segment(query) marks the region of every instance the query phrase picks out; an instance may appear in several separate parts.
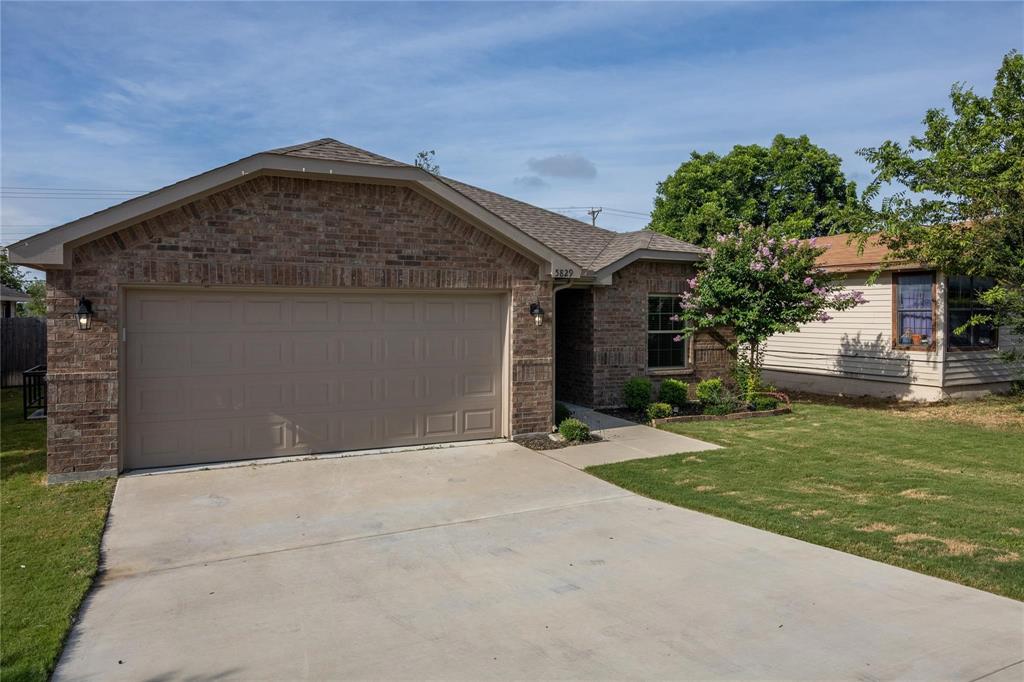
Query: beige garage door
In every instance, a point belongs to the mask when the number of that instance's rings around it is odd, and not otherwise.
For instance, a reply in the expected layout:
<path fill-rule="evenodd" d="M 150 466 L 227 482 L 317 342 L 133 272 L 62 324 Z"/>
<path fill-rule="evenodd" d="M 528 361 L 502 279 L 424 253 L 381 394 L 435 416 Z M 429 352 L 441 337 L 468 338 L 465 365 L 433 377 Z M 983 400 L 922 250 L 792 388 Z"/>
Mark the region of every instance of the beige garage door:
<path fill-rule="evenodd" d="M 291 294 L 153 290 L 132 290 L 127 294 L 126 337 L 126 469 L 497 437 L 502 435 L 504 329 L 507 303 L 501 295 Z"/>

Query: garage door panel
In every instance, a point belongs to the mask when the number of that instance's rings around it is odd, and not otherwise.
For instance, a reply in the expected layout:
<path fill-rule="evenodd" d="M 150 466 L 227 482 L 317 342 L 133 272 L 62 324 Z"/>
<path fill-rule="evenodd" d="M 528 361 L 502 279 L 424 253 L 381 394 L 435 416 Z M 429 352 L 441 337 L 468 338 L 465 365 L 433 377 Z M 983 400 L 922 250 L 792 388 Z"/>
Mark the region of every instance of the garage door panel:
<path fill-rule="evenodd" d="M 428 437 L 454 437 L 458 435 L 457 425 L 458 415 L 458 411 L 451 411 L 425 415 L 424 426 L 424 435 Z"/>
<path fill-rule="evenodd" d="M 422 417 L 407 411 L 393 411 L 382 415 L 382 422 L 383 429 L 382 440 L 391 444 L 402 444 L 416 440 L 421 434 L 418 423 Z"/>
<path fill-rule="evenodd" d="M 195 418 L 206 416 L 224 416 L 237 410 L 241 402 L 238 389 L 234 384 L 216 379 L 208 380 L 193 380 L 189 382 L 188 394 L 190 398 L 189 404 L 190 410 L 189 416 Z"/>
<path fill-rule="evenodd" d="M 379 340 L 381 351 L 381 363 L 386 367 L 405 366 L 411 367 L 419 365 L 421 359 L 420 346 L 420 340 L 418 336 L 404 334 L 389 336 L 381 334 Z"/>
<path fill-rule="evenodd" d="M 353 408 L 366 407 L 378 398 L 377 382 L 372 372 L 365 370 L 357 373 L 353 372 L 350 376 L 344 376 L 338 382 L 338 406 L 345 408 Z"/>
<path fill-rule="evenodd" d="M 467 371 L 461 375 L 463 391 L 463 396 L 484 397 L 493 397 L 497 394 L 500 378 L 490 371 L 484 372 L 477 372 Z"/>
<path fill-rule="evenodd" d="M 350 332 L 341 334 L 337 341 L 338 356 L 336 364 L 340 367 L 364 367 L 374 364 L 379 353 L 375 349 L 377 336 L 364 332 Z"/>
<path fill-rule="evenodd" d="M 291 322 L 290 315 L 286 314 L 291 311 L 286 309 L 286 301 L 282 298 L 249 297 L 244 301 L 243 310 L 243 322 L 245 327 L 258 329 L 268 327 L 279 329 L 284 325 Z"/>
<path fill-rule="evenodd" d="M 463 304 L 463 328 L 468 329 L 477 329 L 490 330 L 498 322 L 500 313 L 500 307 L 498 301 L 478 301 L 476 302 L 467 302 Z"/>
<path fill-rule="evenodd" d="M 498 418 L 498 413 L 492 408 L 475 409 L 463 411 L 463 432 L 468 435 L 477 434 L 484 434 L 493 432 L 497 428 Z"/>
<path fill-rule="evenodd" d="M 191 339 L 189 345 L 189 368 L 206 372 L 237 368 L 241 367 L 241 340 L 232 335 L 220 333 L 204 335 L 202 339 L 196 338 Z"/>
<path fill-rule="evenodd" d="M 331 392 L 332 382 L 326 379 L 312 378 L 297 378 L 295 385 L 295 399 L 294 403 L 296 407 L 324 407 L 332 405 L 332 396 Z"/>
<path fill-rule="evenodd" d="M 462 361 L 466 363 L 491 365 L 497 361 L 500 355 L 500 341 L 491 334 L 477 332 L 464 334 L 462 338 Z"/>
<path fill-rule="evenodd" d="M 201 291 L 129 291 L 126 322 L 129 335 L 126 356 L 126 467 L 137 468 L 306 453 L 329 452 L 499 436 L 502 430 L 504 309 L 500 296 L 465 295 L 299 294 L 295 296 Z"/>
<path fill-rule="evenodd" d="M 140 417 L 161 418 L 165 416 L 182 418 L 186 416 L 188 409 L 185 392 L 181 380 L 173 378 L 160 378 L 148 382 L 137 390 L 129 399 L 134 413 Z"/>

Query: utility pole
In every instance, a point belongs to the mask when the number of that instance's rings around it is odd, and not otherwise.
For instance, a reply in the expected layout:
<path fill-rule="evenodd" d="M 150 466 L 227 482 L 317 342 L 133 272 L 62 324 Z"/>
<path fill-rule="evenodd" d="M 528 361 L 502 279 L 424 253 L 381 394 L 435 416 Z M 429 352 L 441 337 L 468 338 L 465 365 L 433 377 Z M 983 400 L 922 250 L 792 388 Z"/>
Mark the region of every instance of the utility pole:
<path fill-rule="evenodd" d="M 596 227 L 597 216 L 604 210 L 600 207 L 594 208 L 596 207 L 591 207 L 586 213 L 591 216 L 592 221 L 592 225 Z"/>

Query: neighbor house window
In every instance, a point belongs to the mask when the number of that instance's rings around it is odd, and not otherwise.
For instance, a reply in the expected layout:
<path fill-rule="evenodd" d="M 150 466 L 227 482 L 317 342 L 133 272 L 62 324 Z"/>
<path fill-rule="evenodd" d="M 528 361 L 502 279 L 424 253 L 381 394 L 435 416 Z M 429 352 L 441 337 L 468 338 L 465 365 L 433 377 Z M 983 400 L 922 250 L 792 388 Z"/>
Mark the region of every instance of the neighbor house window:
<path fill-rule="evenodd" d="M 894 300 L 894 328 L 895 346 L 902 348 L 916 350 L 927 350 L 932 347 L 934 332 L 934 273 L 897 273 L 893 274 Z"/>
<path fill-rule="evenodd" d="M 673 339 L 682 333 L 683 322 L 672 319 L 680 313 L 679 297 L 675 295 L 650 295 L 648 299 L 648 320 L 647 363 L 649 368 L 680 368 L 686 366 L 686 339 L 677 341 Z"/>
<path fill-rule="evenodd" d="M 968 322 L 973 316 L 991 314 L 991 309 L 981 304 L 979 300 L 980 294 L 994 287 L 994 281 L 990 278 L 984 277 L 954 276 L 948 278 L 947 298 L 948 302 L 947 329 L 950 349 L 988 349 L 998 347 L 997 330 L 991 323 L 972 324 L 957 335 L 956 330 Z"/>

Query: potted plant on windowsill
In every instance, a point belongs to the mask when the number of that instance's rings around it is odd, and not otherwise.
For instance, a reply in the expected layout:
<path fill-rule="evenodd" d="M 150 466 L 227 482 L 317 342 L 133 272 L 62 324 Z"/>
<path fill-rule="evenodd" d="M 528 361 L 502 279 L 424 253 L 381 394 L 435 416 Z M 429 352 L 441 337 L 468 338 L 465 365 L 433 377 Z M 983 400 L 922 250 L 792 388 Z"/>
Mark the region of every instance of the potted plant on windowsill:
<path fill-rule="evenodd" d="M 922 345 L 922 334 L 911 334 L 911 345 L 918 346 Z"/>

